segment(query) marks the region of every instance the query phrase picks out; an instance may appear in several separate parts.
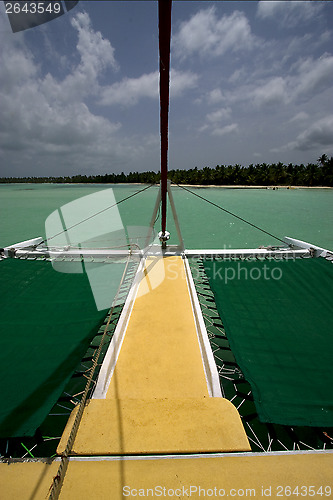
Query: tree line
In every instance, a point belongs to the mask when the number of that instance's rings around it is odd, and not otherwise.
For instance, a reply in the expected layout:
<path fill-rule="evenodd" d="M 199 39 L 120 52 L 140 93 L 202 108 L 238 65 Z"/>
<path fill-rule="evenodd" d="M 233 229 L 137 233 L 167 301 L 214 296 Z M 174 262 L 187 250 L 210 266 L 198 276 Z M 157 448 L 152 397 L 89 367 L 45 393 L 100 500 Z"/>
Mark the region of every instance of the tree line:
<path fill-rule="evenodd" d="M 291 163 L 287 165 L 280 162 L 271 164 L 263 163 L 244 167 L 238 164 L 232 165 L 218 165 L 214 168 L 206 166 L 202 168 L 197 167 L 186 170 L 181 169 L 169 170 L 168 178 L 175 183 L 180 184 L 207 185 L 218 185 L 273 186 L 333 186 L 333 158 L 324 154 L 314 163 L 295 165 Z M 160 182 L 160 172 L 147 171 L 149 172 L 111 173 L 100 175 L 86 175 L 39 177 L 0 177 L 0 183 L 108 183 L 140 183 L 155 184 Z"/>

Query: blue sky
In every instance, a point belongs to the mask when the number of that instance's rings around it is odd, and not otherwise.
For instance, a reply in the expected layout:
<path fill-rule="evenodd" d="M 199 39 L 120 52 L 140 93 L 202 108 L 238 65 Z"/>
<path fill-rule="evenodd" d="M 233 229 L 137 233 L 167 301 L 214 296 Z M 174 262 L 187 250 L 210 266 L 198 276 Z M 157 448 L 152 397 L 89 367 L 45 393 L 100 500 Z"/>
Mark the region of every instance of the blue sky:
<path fill-rule="evenodd" d="M 169 168 L 188 168 L 238 163 L 245 166 L 254 163 L 270 162 L 301 163 L 315 162 L 323 153 L 333 155 L 333 1 L 183 1 L 175 0 L 172 7 L 171 78 Z M 110 172 L 159 170 L 158 32 L 157 1 L 81 1 L 73 10 L 58 19 L 33 29 L 13 34 L 4 10 L 4 3 L 0 1 L 0 176 L 96 175 Z"/>

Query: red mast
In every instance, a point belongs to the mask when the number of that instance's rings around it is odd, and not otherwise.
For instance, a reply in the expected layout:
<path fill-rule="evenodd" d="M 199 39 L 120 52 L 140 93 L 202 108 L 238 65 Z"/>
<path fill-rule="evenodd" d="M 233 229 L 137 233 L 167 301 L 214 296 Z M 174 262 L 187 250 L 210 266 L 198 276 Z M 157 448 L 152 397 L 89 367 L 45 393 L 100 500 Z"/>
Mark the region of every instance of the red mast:
<path fill-rule="evenodd" d="M 170 59 L 171 22 L 171 10 L 172 0 L 159 0 L 158 4 L 159 20 L 159 42 L 160 64 L 160 124 L 161 146 L 161 225 L 162 239 L 165 235 L 166 227 L 167 186 L 168 152 L 168 121 L 169 99 L 169 81 Z"/>

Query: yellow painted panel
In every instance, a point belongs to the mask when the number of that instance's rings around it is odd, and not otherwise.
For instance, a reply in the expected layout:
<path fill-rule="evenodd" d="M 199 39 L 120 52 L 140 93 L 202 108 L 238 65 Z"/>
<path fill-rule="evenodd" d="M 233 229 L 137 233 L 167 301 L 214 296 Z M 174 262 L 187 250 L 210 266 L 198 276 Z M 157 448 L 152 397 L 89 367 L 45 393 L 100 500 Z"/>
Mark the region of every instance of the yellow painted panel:
<path fill-rule="evenodd" d="M 94 498 L 104 500 L 140 497 L 185 498 L 189 497 L 194 499 L 207 497 L 262 498 L 268 497 L 273 498 L 300 498 L 304 497 L 327 498 L 328 486 L 333 492 L 333 454 L 308 454 L 289 456 L 284 455 L 274 456 L 264 454 L 260 456 L 219 457 L 134 460 L 124 459 L 116 461 L 70 462 L 59 500 L 90 500 Z M 296 492 L 291 497 L 290 492 Z"/>
<path fill-rule="evenodd" d="M 215 487 L 217 495 L 238 498 L 243 497 L 278 498 L 290 496 L 295 499 L 297 494 L 289 495 L 290 491 L 297 493 L 298 486 L 298 497 L 331 498 L 329 487 L 333 492 L 333 453 L 319 454 L 308 453 L 299 455 L 278 455 L 205 457 L 187 458 L 154 458 L 142 460 L 125 458 L 118 460 L 108 461 L 101 458 L 97 460 L 70 461 L 60 496 L 60 500 L 116 500 L 125 498 L 142 497 L 143 492 L 152 498 L 152 491 L 162 497 L 171 496 L 174 490 L 174 498 L 200 498 L 211 496 Z M 55 462 L 50 465 L 40 462 L 0 464 L 0 500 L 45 500 L 48 496 L 50 486 L 60 464 Z"/>
<path fill-rule="evenodd" d="M 21 463 L 14 463 L 8 464 L 4 463 L 0 463 L 0 500 L 44 500 L 49 497 L 49 489 L 53 483 L 53 478 L 57 473 L 60 462 L 53 462 L 50 464 L 43 462 L 25 462 Z"/>
<path fill-rule="evenodd" d="M 137 295 L 118 360 L 111 381 L 106 397 L 120 399 L 133 398 L 137 399 L 191 397 L 201 397 L 208 396 L 208 392 L 200 349 L 186 280 L 183 260 L 178 256 L 165 258 L 155 257 L 147 258 L 145 276 L 140 283 Z"/>
<path fill-rule="evenodd" d="M 250 446 L 236 408 L 226 398 L 207 398 L 198 399 L 126 400 L 91 400 L 84 412 L 71 454 L 88 455 L 146 454 L 153 453 L 185 453 L 235 451 L 250 451 Z M 72 413 L 70 422 L 64 433 L 57 451 L 61 453 L 65 448 L 75 413 Z"/>

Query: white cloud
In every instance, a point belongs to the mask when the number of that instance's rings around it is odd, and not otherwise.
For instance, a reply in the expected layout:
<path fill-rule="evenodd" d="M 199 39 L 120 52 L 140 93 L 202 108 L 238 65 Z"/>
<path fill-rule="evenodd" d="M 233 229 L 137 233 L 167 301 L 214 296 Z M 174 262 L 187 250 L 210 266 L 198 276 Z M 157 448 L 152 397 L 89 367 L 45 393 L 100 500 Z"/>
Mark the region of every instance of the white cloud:
<path fill-rule="evenodd" d="M 302 111 L 298 113 L 289 120 L 290 122 L 294 122 L 299 123 L 297 122 L 302 122 L 306 121 L 309 117 L 309 115 L 305 112 Z"/>
<path fill-rule="evenodd" d="M 118 67 L 114 49 L 108 40 L 104 38 L 100 32 L 94 31 L 88 14 L 79 12 L 71 21 L 72 28 L 77 32 L 77 52 L 73 56 L 79 56 L 78 61 L 62 79 L 56 78 L 51 72 L 44 74 L 24 40 L 24 33 L 14 37 L 10 32 L 0 29 L 1 44 L 0 49 L 1 64 L 0 79 L 0 154 L 8 159 L 8 164 L 18 164 L 23 154 L 26 161 L 34 158 L 31 172 L 39 169 L 42 176 L 44 167 L 56 174 L 65 169 L 76 170 L 104 170 L 105 165 L 126 165 L 145 156 L 150 155 L 158 160 L 158 132 L 151 140 L 152 134 L 122 137 L 117 133 L 123 125 L 91 111 L 90 103 L 94 100 L 101 99 L 102 104 L 135 104 L 141 98 L 159 99 L 158 71 L 132 79 L 128 78 L 108 87 L 103 87 L 100 82 L 103 72 L 107 68 L 117 71 Z M 181 71 L 173 69 L 171 73 L 170 94 L 174 97 L 183 95 L 184 91 L 196 87 L 198 80 L 198 75 L 190 71 Z M 47 46 L 48 39 L 44 37 L 44 42 Z"/>
<path fill-rule="evenodd" d="M 100 104 L 105 105 L 111 105 L 118 104 L 126 106 L 136 105 L 139 100 L 140 99 L 145 97 L 154 99 L 158 97 L 158 85 L 159 77 L 157 71 L 152 73 L 142 75 L 137 78 L 125 78 L 121 81 L 104 88 L 101 95 Z"/>
<path fill-rule="evenodd" d="M 333 74 L 333 55 L 326 53 L 316 59 L 312 57 L 298 59 L 284 74 L 282 71 L 278 77 L 272 69 L 272 75 L 265 78 L 261 78 L 253 72 L 246 81 L 246 83 L 235 84 L 224 90 L 223 94 L 219 89 L 215 89 L 210 93 L 206 93 L 206 99 L 208 103 L 216 104 L 222 101 L 226 107 L 242 103 L 250 109 L 249 106 L 258 109 L 268 107 L 275 107 L 294 104 L 296 105 L 308 103 L 318 96 L 320 96 L 326 91 L 332 90 Z M 216 96 L 216 99 L 212 99 L 211 96 Z"/>
<path fill-rule="evenodd" d="M 237 68 L 232 74 L 229 78 L 229 82 L 234 84 L 235 83 L 244 79 L 245 79 L 246 75 L 246 72 L 244 68 Z"/>
<path fill-rule="evenodd" d="M 308 150 L 319 147 L 324 147 L 328 146 L 333 147 L 333 115 L 329 115 L 317 121 L 310 126 L 302 133 L 298 136 L 295 142 L 295 148 L 301 150 Z"/>
<path fill-rule="evenodd" d="M 279 9 L 279 4 L 283 4 L 282 0 L 276 1 L 271 0 L 267 1 L 266 0 L 262 0 L 258 2 L 257 13 L 258 17 L 260 17 L 264 19 L 267 18 L 275 16 L 276 11 Z"/>
<path fill-rule="evenodd" d="M 308 32 L 302 35 L 295 35 L 290 38 L 286 37 L 287 44 L 284 50 L 284 54 L 281 60 L 283 64 L 295 57 L 304 56 L 304 47 L 311 46 L 312 50 L 320 49 L 323 45 L 327 45 L 332 37 L 332 33 L 327 30 L 319 34 Z M 279 49 L 281 54 L 281 46 L 276 47 Z"/>
<path fill-rule="evenodd" d="M 255 44 L 255 38 L 251 31 L 250 25 L 244 13 L 236 11 L 229 15 L 225 15 L 218 19 L 214 6 L 208 9 L 201 10 L 192 16 L 189 20 L 182 23 L 178 32 L 173 37 L 173 41 L 176 55 L 182 59 L 193 54 L 197 53 L 203 56 L 219 56 L 228 51 L 239 51 L 251 49 Z"/>
<path fill-rule="evenodd" d="M 315 60 L 311 57 L 300 61 L 297 65 L 297 70 L 298 74 L 293 78 L 292 85 L 296 96 L 313 94 L 317 94 L 332 86 L 333 78 L 333 56 L 325 53 L 320 58 Z"/>
<path fill-rule="evenodd" d="M 170 94 L 171 98 L 173 97 L 177 97 L 183 94 L 184 91 L 196 87 L 199 77 L 198 75 L 190 71 L 182 71 L 174 69 L 171 69 L 170 80 Z"/>
<path fill-rule="evenodd" d="M 231 108 L 222 108 L 218 110 L 207 114 L 206 119 L 208 122 L 215 123 L 221 121 L 222 119 L 229 118 L 229 117 L 231 113 Z"/>
<path fill-rule="evenodd" d="M 69 158 L 76 159 L 92 158 L 99 152 L 106 159 L 106 149 L 110 150 L 113 134 L 122 126 L 92 112 L 84 101 L 84 97 L 94 97 L 98 90 L 98 81 L 103 69 L 109 66 L 115 67 L 114 50 L 108 41 L 103 39 L 102 34 L 93 31 L 88 14 L 80 13 L 71 21 L 78 33 L 77 49 L 81 60 L 63 80 L 56 80 L 50 73 L 43 75 L 32 54 L 24 43 L 24 34 L 18 37 L 8 34 L 0 45 L 1 56 L 0 89 L 0 149 L 13 156 L 18 151 L 24 152 L 25 159 L 34 157 L 41 159 L 42 155 L 50 154 L 48 162 L 61 166 L 59 160 L 61 154 L 61 163 L 66 163 Z M 112 150 L 121 153 L 121 145 Z"/>
<path fill-rule="evenodd" d="M 229 118 L 232 112 L 231 107 L 221 108 L 211 112 L 206 115 L 204 123 L 197 131 L 202 132 L 208 131 L 211 135 L 220 136 L 230 133 L 238 129 L 237 124 L 233 124 L 225 126 L 221 126 L 221 123 Z"/>
<path fill-rule="evenodd" d="M 77 29 L 78 33 L 78 38 L 77 49 L 81 56 L 81 64 L 86 69 L 87 73 L 90 72 L 96 73 L 100 70 L 110 65 L 116 70 L 118 66 L 114 56 L 115 50 L 111 45 L 109 40 L 103 38 L 102 34 L 98 30 L 97 32 L 92 29 L 91 22 L 89 16 L 86 12 L 79 12 L 71 21 L 73 27 Z"/>
<path fill-rule="evenodd" d="M 1 92 L 10 92 L 14 87 L 18 87 L 19 85 L 28 81 L 37 75 L 38 69 L 37 65 L 34 63 L 32 54 L 21 48 L 11 46 L 13 47 L 7 47 L 6 53 L 1 58 L 0 85 Z"/>
<path fill-rule="evenodd" d="M 325 148 L 333 148 L 333 115 L 329 115 L 318 120 L 310 125 L 308 128 L 298 135 L 296 139 L 280 147 L 271 149 L 271 152 L 278 153 L 295 150 L 306 151 L 317 149 L 321 151 L 325 150 Z"/>
<path fill-rule="evenodd" d="M 34 56 L 25 46 L 23 34 L 18 32 L 15 37 L 14 37 L 9 29 L 9 22 L 6 24 L 5 14 L 0 9 L 0 53 L 1 57 L 0 84 L 0 91 L 5 92 L 10 92 L 13 88 L 25 83 L 28 80 L 36 76 L 38 72 L 38 67 L 34 60 Z"/>
<path fill-rule="evenodd" d="M 241 105 L 243 110 L 251 110 L 255 109 L 256 112 L 262 108 L 269 107 L 275 107 L 289 102 L 290 98 L 290 91 L 286 79 L 282 77 L 270 77 L 265 79 L 255 79 L 251 80 L 247 83 L 232 87 L 231 89 L 224 92 L 224 102 L 227 106 L 226 107 L 232 106 L 232 107 Z"/>
<path fill-rule="evenodd" d="M 84 12 L 79 12 L 71 21 L 72 26 L 77 30 L 78 36 L 77 50 L 80 56 L 80 62 L 68 76 L 62 81 L 60 87 L 56 82 L 52 81 L 51 75 L 46 79 L 47 87 L 59 95 L 58 91 L 69 100 L 81 98 L 99 91 L 99 85 L 98 80 L 102 73 L 107 67 L 111 67 L 117 72 L 118 66 L 114 56 L 115 50 L 107 39 L 104 39 L 102 35 L 99 31 L 95 32 L 92 28 L 90 19 L 88 14 Z"/>
<path fill-rule="evenodd" d="M 220 142 L 224 143 L 225 162 L 233 163 L 236 153 L 245 164 L 257 151 L 266 162 L 276 157 L 269 152 L 271 147 L 285 152 L 284 161 L 311 161 L 312 153 L 317 157 L 330 141 L 331 123 L 327 117 L 332 96 L 332 53 L 330 43 L 333 31 L 329 24 L 330 4 L 326 2 L 327 20 L 318 9 L 318 16 L 302 12 L 300 7 L 289 6 L 287 15 L 280 6 L 258 7 L 258 17 L 254 18 L 258 3 L 249 2 L 243 12 L 235 12 L 231 2 L 226 11 L 216 2 L 195 2 L 185 10 L 190 12 L 184 23 L 184 9 L 175 9 L 173 14 L 172 65 L 171 86 L 172 130 L 171 159 L 184 167 L 220 162 Z M 158 104 L 158 73 L 146 51 L 141 59 L 140 50 L 154 43 L 157 52 L 156 18 L 141 26 L 141 33 L 126 30 L 130 39 L 126 40 L 121 36 L 121 30 L 99 33 L 87 15 L 74 12 L 66 18 L 66 33 L 64 43 L 55 44 L 56 29 L 22 33 L 6 38 L 0 25 L 0 144 L 1 164 L 10 168 L 16 164 L 29 162 L 31 174 L 43 174 L 42 165 L 50 174 L 59 172 L 49 165 L 76 165 L 66 168 L 69 174 L 91 169 L 91 173 L 101 171 L 157 168 L 159 147 L 158 117 L 153 110 Z M 285 16 L 289 17 L 287 27 L 298 18 L 301 22 L 292 30 L 283 28 L 282 23 Z M 144 127 L 140 127 L 141 115 L 137 102 L 149 109 L 145 117 Z M 28 48 L 39 43 L 38 54 Z M 118 57 L 122 72 L 116 72 Z M 143 130 L 155 134 L 143 137 Z M 0 14 L 0 23 L 8 20 Z M 137 52 L 132 50 L 133 43 L 137 44 Z M 105 87 L 104 73 L 109 81 Z M 99 13 L 93 14 L 99 23 Z M 115 39 L 122 45 L 119 51 Z M 38 170 L 34 163 L 41 162 Z"/>
<path fill-rule="evenodd" d="M 100 104 L 107 105 L 113 105 L 115 104 L 127 106 L 134 106 L 142 98 L 158 99 L 159 93 L 159 71 L 148 74 L 144 74 L 137 78 L 125 78 L 121 81 L 117 82 L 110 86 L 104 88 L 101 94 Z M 173 97 L 178 97 L 186 90 L 195 87 L 199 76 L 189 71 L 180 71 L 173 69 L 170 76 L 170 95 Z"/>
<path fill-rule="evenodd" d="M 258 2 L 257 12 L 257 16 L 263 20 L 272 19 L 285 28 L 294 28 L 300 23 L 308 22 L 312 21 L 314 16 L 318 15 L 324 8 L 324 2 L 318 2 L 303 0 L 304 1 L 298 0 L 262 0 Z"/>
<path fill-rule="evenodd" d="M 208 104 L 212 104 L 213 105 L 222 102 L 225 98 L 220 88 L 215 88 L 207 94 L 207 98 Z"/>
<path fill-rule="evenodd" d="M 262 85 L 254 89 L 252 93 L 252 97 L 256 105 L 260 106 L 267 105 L 275 105 L 283 103 L 286 103 L 288 99 L 287 94 L 286 84 L 285 80 L 281 77 L 273 77 L 266 82 Z"/>
<path fill-rule="evenodd" d="M 212 135 L 217 136 L 223 136 L 234 132 L 238 132 L 239 128 L 237 123 L 232 123 L 232 124 L 222 127 L 213 129 L 212 134 Z"/>
<path fill-rule="evenodd" d="M 199 128 L 198 131 L 200 132 L 204 132 L 204 131 L 209 129 L 209 125 L 207 124 L 205 124 Z"/>
<path fill-rule="evenodd" d="M 40 91 L 46 96 L 50 102 L 74 102 L 99 93 L 99 79 L 106 68 L 111 67 L 114 71 L 118 71 L 118 65 L 114 56 L 115 50 L 107 39 L 103 38 L 102 34 L 93 30 L 89 15 L 85 12 L 79 12 L 76 16 L 71 19 L 71 24 L 77 32 L 78 40 L 76 47 L 80 59 L 78 64 L 70 69 L 71 70 L 63 80 L 58 80 L 50 73 L 39 79 L 38 83 L 40 87 Z"/>
<path fill-rule="evenodd" d="M 13 136 L 16 144 L 26 145 L 30 148 L 38 146 L 41 150 L 52 150 L 52 146 L 56 146 L 57 151 L 61 144 L 65 150 L 69 147 L 82 147 L 97 142 L 102 138 L 106 138 L 120 128 L 120 124 L 112 123 L 104 118 L 93 114 L 83 102 L 74 101 L 65 105 L 51 100 L 40 82 L 32 80 L 22 87 L 16 100 L 12 99 L 10 95 L 2 96 L 1 121 L 3 125 L 2 132 Z M 8 146 L 8 142 L 0 140 L 0 144 L 5 150 Z"/>

